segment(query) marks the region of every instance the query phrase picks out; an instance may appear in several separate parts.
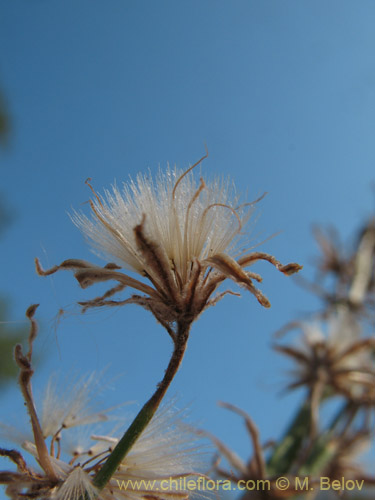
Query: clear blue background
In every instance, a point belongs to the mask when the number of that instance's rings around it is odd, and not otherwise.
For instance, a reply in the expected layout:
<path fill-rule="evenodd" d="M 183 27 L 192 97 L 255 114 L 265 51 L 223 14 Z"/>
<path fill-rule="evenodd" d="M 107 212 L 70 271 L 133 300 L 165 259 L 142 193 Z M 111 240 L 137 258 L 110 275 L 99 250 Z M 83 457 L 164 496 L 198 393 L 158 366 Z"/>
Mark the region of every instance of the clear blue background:
<path fill-rule="evenodd" d="M 266 190 L 269 195 L 258 205 L 258 218 L 252 230 L 254 244 L 281 230 L 280 234 L 260 247 L 285 262 L 296 261 L 304 265 L 305 278 L 312 274 L 311 258 L 318 252 L 311 233 L 311 223 L 334 223 L 346 238 L 373 210 L 375 87 L 375 5 L 373 1 L 317 0 L 154 1 L 100 0 L 0 0 L 0 83 L 8 101 L 13 129 L 9 150 L 0 153 L 0 190 L 16 219 L 1 241 L 1 292 L 13 298 L 10 320 L 22 324 L 29 303 L 41 303 L 37 316 L 42 326 L 37 346 L 42 361 L 38 364 L 34 382 L 36 394 L 52 371 L 83 373 L 108 367 L 105 379 L 110 381 L 109 404 L 131 399 L 143 404 L 161 378 L 171 350 L 169 338 L 148 313 L 135 306 L 80 315 L 73 306 L 77 300 L 97 295 L 95 290 L 80 290 L 69 272 L 42 279 L 35 274 L 33 260 L 38 255 L 46 267 L 68 258 L 82 258 L 98 263 L 67 215 L 72 207 L 85 209 L 90 194 L 83 181 L 89 176 L 98 190 L 150 168 L 154 172 L 169 162 L 185 169 L 203 155 L 206 142 L 210 155 L 201 170 L 209 176 L 228 173 L 251 201 Z M 317 301 L 265 263 L 253 268 L 265 277 L 261 287 L 272 302 L 271 310 L 263 310 L 252 296 L 244 292 L 242 298 L 228 297 L 203 315 L 194 326 L 186 358 L 169 392 L 178 395 L 180 406 L 191 405 L 192 421 L 222 438 L 243 457 L 248 458 L 251 451 L 239 418 L 216 406 L 218 400 L 230 401 L 248 411 L 259 427 L 263 441 L 280 435 L 302 395 L 281 396 L 289 365 L 270 349 L 272 335 L 279 327 L 302 312 L 317 309 Z M 22 403 L 12 386 L 2 399 L 0 419 L 14 422 L 25 419 Z M 71 312 L 56 320 L 59 309 L 69 306 Z M 122 378 L 110 382 L 121 371 Z"/>

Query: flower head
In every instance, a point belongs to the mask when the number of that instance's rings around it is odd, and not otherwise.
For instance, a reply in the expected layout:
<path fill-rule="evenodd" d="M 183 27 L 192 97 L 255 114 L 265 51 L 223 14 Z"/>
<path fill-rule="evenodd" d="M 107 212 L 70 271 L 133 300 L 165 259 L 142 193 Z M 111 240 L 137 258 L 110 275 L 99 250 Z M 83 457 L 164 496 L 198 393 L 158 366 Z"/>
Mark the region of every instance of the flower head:
<path fill-rule="evenodd" d="M 114 280 L 120 284 L 101 297 L 82 303 L 83 308 L 130 303 L 136 303 L 151 311 L 160 323 L 170 329 L 174 323 L 190 324 L 207 307 L 218 301 L 227 291 L 211 299 L 212 295 L 222 282 L 228 278 L 250 291 L 264 307 L 270 307 L 269 301 L 253 283 L 262 281 L 261 275 L 244 270 L 259 260 L 267 260 L 287 276 L 296 272 L 302 267 L 295 263 L 284 266 L 273 257 L 261 252 L 248 253 L 240 248 L 244 229 L 253 211 L 255 202 L 240 204 L 239 199 L 229 181 L 217 180 L 210 182 L 196 180 L 192 171 L 206 156 L 185 172 L 173 168 L 160 173 L 155 181 L 149 176 L 138 175 L 136 180 L 124 185 L 122 192 L 115 186 L 100 197 L 89 184 L 95 198 L 90 201 L 92 217 L 75 212 L 72 219 L 101 255 L 108 256 L 117 263 L 101 268 L 83 261 L 69 260 L 47 271 L 43 270 L 37 260 L 37 271 L 42 275 L 50 274 L 60 269 L 73 269 L 82 288 L 99 281 Z M 136 294 L 124 301 L 112 301 L 111 296 L 126 287 L 131 287 L 144 295 Z M 118 270 L 120 265 L 148 279 L 149 283 L 133 278 Z"/>

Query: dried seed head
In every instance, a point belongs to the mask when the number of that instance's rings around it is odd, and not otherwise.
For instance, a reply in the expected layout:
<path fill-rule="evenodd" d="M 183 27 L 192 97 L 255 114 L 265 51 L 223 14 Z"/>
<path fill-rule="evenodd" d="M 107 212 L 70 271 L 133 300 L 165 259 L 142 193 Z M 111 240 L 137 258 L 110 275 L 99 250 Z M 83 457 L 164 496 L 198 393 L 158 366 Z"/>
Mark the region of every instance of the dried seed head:
<path fill-rule="evenodd" d="M 313 390 L 318 386 L 323 390 L 328 389 L 330 393 L 343 395 L 352 402 L 360 404 L 375 404 L 375 374 L 373 357 L 375 350 L 375 338 L 359 338 L 358 324 L 350 320 L 352 316 L 348 313 L 331 319 L 328 332 L 326 336 L 317 324 L 302 324 L 303 335 L 300 347 L 283 346 L 279 345 L 275 346 L 276 350 L 292 358 L 297 366 L 292 375 L 294 379 L 288 388 L 296 388 L 302 386 L 306 386 Z"/>
<path fill-rule="evenodd" d="M 253 212 L 255 202 L 240 204 L 231 182 L 217 179 L 212 181 L 196 180 L 192 171 L 206 156 L 185 172 L 168 168 L 165 173 L 160 171 L 155 181 L 149 176 L 138 175 L 136 180 L 123 185 L 122 192 L 115 186 L 100 197 L 88 183 L 95 197 L 90 201 L 92 218 L 74 211 L 72 219 L 100 255 L 109 256 L 119 265 L 148 279 L 152 286 L 120 272 L 114 266 L 102 268 L 81 261 L 69 260 L 45 272 L 37 261 L 38 274 L 46 275 L 61 269 L 73 269 L 80 284 L 84 288 L 100 281 L 115 280 L 125 287 L 129 286 L 146 295 L 135 295 L 126 301 L 107 300 L 119 290 L 112 289 L 103 296 L 84 303 L 84 309 L 106 305 L 113 306 L 128 303 L 137 303 L 150 310 L 161 323 L 171 329 L 174 323 L 190 323 L 197 318 L 204 308 L 216 302 L 211 296 L 223 281 L 228 278 L 250 291 L 265 308 L 271 306 L 268 300 L 252 281 L 261 281 L 260 275 L 244 270 L 258 260 L 266 260 L 288 276 L 300 270 L 301 266 L 294 263 L 284 266 L 272 256 L 259 252 L 248 253 L 239 250 L 241 242 L 243 248 L 244 229 Z"/>

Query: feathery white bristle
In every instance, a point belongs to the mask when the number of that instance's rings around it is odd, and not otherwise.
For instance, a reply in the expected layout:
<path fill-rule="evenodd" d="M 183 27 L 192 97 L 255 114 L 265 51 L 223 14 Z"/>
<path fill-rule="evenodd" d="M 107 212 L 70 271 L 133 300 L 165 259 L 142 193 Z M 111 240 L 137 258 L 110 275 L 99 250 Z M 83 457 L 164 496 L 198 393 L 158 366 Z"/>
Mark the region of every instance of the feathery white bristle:
<path fill-rule="evenodd" d="M 80 467 L 78 466 L 69 473 L 62 485 L 51 498 L 55 500 L 80 500 L 84 499 L 93 500 L 97 497 L 98 493 L 97 489 L 93 486 L 92 481 L 88 474 Z"/>
<path fill-rule="evenodd" d="M 181 276 L 185 275 L 186 268 L 194 259 L 203 260 L 215 254 L 233 250 L 240 231 L 252 214 L 252 207 L 245 206 L 238 208 L 238 196 L 234 195 L 229 181 L 217 179 L 204 185 L 198 195 L 199 185 L 191 171 L 185 177 L 181 171 L 167 168 L 166 172 L 160 171 L 155 182 L 150 176 L 137 175 L 136 180 L 124 185 L 122 192 L 114 185 L 111 192 L 105 189 L 103 197 L 92 201 L 98 216 L 94 215 L 92 219 L 77 212 L 73 212 L 72 219 L 102 256 L 111 256 L 125 268 L 141 273 L 145 266 L 138 252 L 133 229 L 140 224 L 145 214 L 145 231 L 148 237 L 163 248 Z"/>

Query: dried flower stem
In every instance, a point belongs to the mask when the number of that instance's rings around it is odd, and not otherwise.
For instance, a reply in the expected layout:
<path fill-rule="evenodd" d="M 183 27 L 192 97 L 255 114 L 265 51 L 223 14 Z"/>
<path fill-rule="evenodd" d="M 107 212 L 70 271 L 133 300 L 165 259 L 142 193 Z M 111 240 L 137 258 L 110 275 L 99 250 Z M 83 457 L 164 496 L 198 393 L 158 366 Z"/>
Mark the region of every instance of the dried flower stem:
<path fill-rule="evenodd" d="M 179 368 L 183 358 L 188 340 L 191 323 L 185 323 L 181 322 L 177 326 L 174 344 L 174 349 L 163 379 L 158 385 L 157 389 L 150 399 L 146 402 L 110 455 L 93 480 L 93 484 L 101 491 L 114 474 L 126 455 L 149 423 L 159 406 L 166 392 Z"/>
<path fill-rule="evenodd" d="M 29 307 L 26 313 L 27 318 L 30 320 L 31 325 L 29 337 L 29 352 L 24 356 L 21 344 L 17 344 L 15 348 L 15 360 L 20 369 L 19 380 L 20 387 L 29 413 L 36 446 L 38 454 L 38 460 L 41 466 L 50 479 L 56 480 L 57 477 L 52 465 L 46 445 L 43 437 L 43 433 L 41 427 L 36 411 L 32 394 L 31 378 L 34 373 L 31 364 L 33 344 L 37 334 L 37 325 L 33 317 L 38 306 L 37 304 Z"/>

